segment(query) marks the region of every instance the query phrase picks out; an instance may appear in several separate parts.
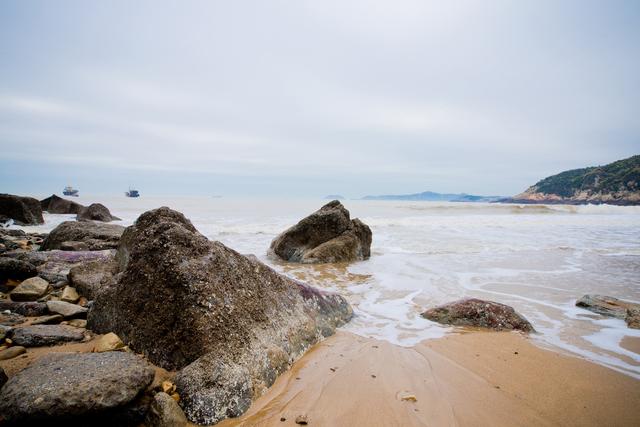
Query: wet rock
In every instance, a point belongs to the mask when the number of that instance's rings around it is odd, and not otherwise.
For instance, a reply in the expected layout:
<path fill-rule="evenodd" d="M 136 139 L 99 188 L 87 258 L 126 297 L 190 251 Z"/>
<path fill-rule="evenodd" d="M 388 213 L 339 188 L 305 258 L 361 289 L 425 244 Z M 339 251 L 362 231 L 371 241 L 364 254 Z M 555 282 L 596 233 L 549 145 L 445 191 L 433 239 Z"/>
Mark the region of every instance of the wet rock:
<path fill-rule="evenodd" d="M 131 403 L 153 381 L 154 371 L 142 359 L 132 354 L 119 352 L 105 353 L 53 353 L 46 355 L 9 379 L 0 392 L 0 411 L 9 422 L 25 424 L 44 423 L 45 425 L 70 420 L 76 425 L 83 419 L 87 422 L 83 425 L 94 425 L 93 419 L 98 422 Z"/>
<path fill-rule="evenodd" d="M 8 380 L 8 378 L 2 367 L 0 367 L 0 390 Z"/>
<path fill-rule="evenodd" d="M 281 258 L 292 262 L 313 263 L 344 262 L 367 259 L 369 258 L 372 235 L 370 228 L 358 219 L 351 220 L 349 212 L 339 201 L 335 200 L 327 204 L 278 236 L 272 241 L 270 251 Z"/>
<path fill-rule="evenodd" d="M 217 242 L 211 242 L 201 235 L 183 215 L 166 207 L 144 213 L 124 234 L 116 256 L 117 268 L 116 280 L 97 295 L 88 318 L 88 327 L 99 333 L 115 332 L 134 351 L 143 353 L 153 362 L 167 369 L 183 369 L 176 378 L 182 406 L 189 420 L 203 424 L 215 423 L 230 413 L 241 413 L 252 399 L 253 390 L 265 390 L 304 350 L 324 337 L 333 334 L 336 327 L 351 319 L 352 310 L 341 296 L 321 292 L 280 275 L 262 263 L 247 258 Z"/>
<path fill-rule="evenodd" d="M 625 319 L 627 316 L 627 310 L 631 308 L 640 308 L 640 304 L 635 303 L 618 299 L 613 297 L 600 295 L 587 294 L 582 297 L 576 302 L 576 306 L 589 310 L 593 312 L 607 316 Z"/>
<path fill-rule="evenodd" d="M 88 310 L 86 307 L 82 307 L 78 305 L 62 301 L 48 301 L 46 304 L 49 312 L 62 315 L 66 319 L 82 317 L 86 316 Z"/>
<path fill-rule="evenodd" d="M 26 348 L 22 346 L 13 346 L 1 351 L 0 352 L 0 360 L 7 360 L 12 359 L 26 352 Z"/>
<path fill-rule="evenodd" d="M 39 277 L 32 277 L 20 283 L 9 295 L 10 299 L 17 302 L 31 301 L 35 301 L 44 296 L 51 288 L 47 281 Z"/>
<path fill-rule="evenodd" d="M 16 302 L 4 300 L 0 300 L 0 311 L 8 310 L 14 313 L 20 314 L 20 315 L 32 317 L 45 315 L 48 311 L 45 303 L 35 302 Z"/>
<path fill-rule="evenodd" d="M 52 230 L 44 241 L 41 249 L 45 250 L 60 249 L 61 245 L 66 242 L 84 242 L 91 251 L 117 248 L 120 238 L 125 228 L 115 224 L 107 224 L 99 222 L 89 221 L 67 221 L 62 223 Z"/>
<path fill-rule="evenodd" d="M 117 335 L 113 333 L 108 333 L 98 339 L 95 344 L 93 351 L 98 352 L 117 351 L 122 349 L 125 345 Z"/>
<path fill-rule="evenodd" d="M 99 203 L 94 203 L 85 208 L 78 212 L 77 217 L 76 216 L 77 221 L 94 221 L 109 222 L 115 220 L 121 220 L 111 214 L 107 207 Z"/>
<path fill-rule="evenodd" d="M 62 198 L 54 194 L 54 195 L 40 201 L 41 209 L 50 213 L 57 214 L 77 214 L 86 207 L 76 202 Z"/>
<path fill-rule="evenodd" d="M 10 336 L 15 344 L 26 347 L 31 347 L 48 346 L 65 342 L 82 341 L 84 337 L 83 331 L 74 327 L 63 325 L 34 325 L 15 328 L 10 331 Z"/>
<path fill-rule="evenodd" d="M 21 281 L 37 275 L 36 267 L 32 264 L 24 261 L 6 257 L 0 257 L 0 283 L 5 283 L 9 280 L 17 281 Z"/>
<path fill-rule="evenodd" d="M 116 269 L 115 258 L 107 260 L 99 260 L 83 263 L 70 269 L 68 277 L 72 285 L 76 288 L 79 293 L 88 298 L 93 299 L 97 296 L 99 292 L 113 282 L 113 274 Z"/>
<path fill-rule="evenodd" d="M 70 286 L 66 286 L 63 290 L 60 299 L 65 302 L 72 303 L 73 303 L 77 302 L 80 297 L 79 296 L 75 288 L 74 288 Z"/>
<path fill-rule="evenodd" d="M 94 261 L 112 262 L 114 257 L 115 251 L 111 250 L 89 251 L 80 251 L 76 252 L 72 251 L 52 250 L 48 251 L 41 251 L 10 254 L 14 258 L 29 262 L 36 266 L 39 276 L 52 283 L 56 283 L 62 281 L 66 281 L 71 268 L 75 267 L 87 262 Z"/>
<path fill-rule="evenodd" d="M 62 316 L 58 314 L 54 314 L 56 315 L 43 316 L 36 319 L 31 322 L 31 325 L 48 324 L 57 324 L 63 321 L 63 316 Z"/>
<path fill-rule="evenodd" d="M 439 323 L 460 326 L 470 326 L 487 328 L 497 330 L 520 330 L 526 332 L 530 332 L 534 331 L 532 325 L 522 316 L 516 312 L 512 307 L 499 303 L 472 298 L 467 298 L 430 309 L 422 313 L 422 317 Z"/>
<path fill-rule="evenodd" d="M 146 424 L 150 427 L 176 427 L 187 426 L 188 422 L 184 413 L 176 401 L 165 392 L 160 392 L 155 395 L 146 418 Z"/>
<path fill-rule="evenodd" d="M 23 197 L 7 194 L 0 194 L 0 215 L 13 219 L 14 223 L 21 225 L 36 225 L 44 223 L 41 206 L 38 200 L 30 197 Z"/>
<path fill-rule="evenodd" d="M 640 329 L 640 308 L 636 307 L 637 308 L 631 308 L 627 309 L 627 314 L 625 320 L 629 328 Z"/>

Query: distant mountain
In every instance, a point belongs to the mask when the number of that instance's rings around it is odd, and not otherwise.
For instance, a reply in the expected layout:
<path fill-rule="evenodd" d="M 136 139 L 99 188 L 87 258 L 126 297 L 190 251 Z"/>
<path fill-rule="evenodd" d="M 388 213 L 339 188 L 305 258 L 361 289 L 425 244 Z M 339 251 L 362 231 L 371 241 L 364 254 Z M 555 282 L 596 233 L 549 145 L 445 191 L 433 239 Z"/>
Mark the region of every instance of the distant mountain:
<path fill-rule="evenodd" d="M 418 201 L 439 201 L 462 202 L 491 202 L 503 199 L 503 196 L 488 196 L 470 195 L 465 193 L 455 194 L 439 193 L 428 191 L 420 193 L 403 195 L 381 195 L 375 196 L 369 195 L 362 198 L 365 200 L 395 200 Z"/>
<path fill-rule="evenodd" d="M 629 158 L 617 161 L 604 166 L 589 167 L 567 171 L 545 178 L 518 195 L 499 201 L 510 203 L 580 204 L 590 204 L 640 205 L 640 155 L 636 155 Z"/>
<path fill-rule="evenodd" d="M 344 196 L 340 195 L 328 195 L 324 197 L 324 199 L 331 200 L 344 200 L 345 198 Z"/>

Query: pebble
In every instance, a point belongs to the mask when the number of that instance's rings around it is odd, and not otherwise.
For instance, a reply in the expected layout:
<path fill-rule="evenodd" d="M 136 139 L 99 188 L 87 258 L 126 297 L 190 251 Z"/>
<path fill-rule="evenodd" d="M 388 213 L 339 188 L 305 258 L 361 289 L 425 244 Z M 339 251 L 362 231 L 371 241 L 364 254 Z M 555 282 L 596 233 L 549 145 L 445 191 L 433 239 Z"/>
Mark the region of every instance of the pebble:
<path fill-rule="evenodd" d="M 295 420 L 295 423 L 301 425 L 307 425 L 308 423 L 308 417 L 305 415 L 298 415 Z"/>
<path fill-rule="evenodd" d="M 121 339 L 115 334 L 115 333 L 111 332 L 101 337 L 97 340 L 95 345 L 93 351 L 98 353 L 112 351 L 116 351 L 121 349 L 125 346 Z"/>
<path fill-rule="evenodd" d="M 63 301 L 70 303 L 76 303 L 80 297 L 79 296 L 75 288 L 70 286 L 66 286 L 63 290 L 60 299 Z"/>
<path fill-rule="evenodd" d="M 14 358 L 26 352 L 26 348 L 21 346 L 14 346 L 10 347 L 5 350 L 0 351 L 0 360 L 6 360 Z"/>

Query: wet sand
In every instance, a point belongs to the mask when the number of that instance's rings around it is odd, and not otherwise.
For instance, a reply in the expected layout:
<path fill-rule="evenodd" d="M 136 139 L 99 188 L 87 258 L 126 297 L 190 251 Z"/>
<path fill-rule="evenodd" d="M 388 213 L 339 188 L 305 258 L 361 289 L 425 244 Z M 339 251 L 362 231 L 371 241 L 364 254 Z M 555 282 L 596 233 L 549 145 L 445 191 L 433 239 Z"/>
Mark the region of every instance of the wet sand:
<path fill-rule="evenodd" d="M 342 331 L 310 350 L 261 397 L 257 400 L 243 417 L 223 421 L 219 426 L 295 426 L 296 417 L 305 415 L 310 426 L 538 426 L 552 425 L 573 426 L 637 426 L 640 419 L 640 381 L 588 361 L 539 348 L 517 333 L 469 332 L 423 342 L 411 348 L 396 346 L 387 342 L 364 338 Z"/>

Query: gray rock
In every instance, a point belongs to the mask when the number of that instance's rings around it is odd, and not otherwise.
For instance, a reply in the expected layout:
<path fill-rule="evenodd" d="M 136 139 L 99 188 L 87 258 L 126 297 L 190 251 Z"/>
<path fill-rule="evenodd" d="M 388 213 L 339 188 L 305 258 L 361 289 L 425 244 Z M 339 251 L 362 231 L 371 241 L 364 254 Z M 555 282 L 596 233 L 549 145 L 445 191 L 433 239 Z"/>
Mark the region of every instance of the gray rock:
<path fill-rule="evenodd" d="M 0 312 L 0 325 L 7 326 L 11 326 L 16 325 L 22 323 L 26 320 L 25 317 L 17 313 L 10 313 Z"/>
<path fill-rule="evenodd" d="M 187 426 L 188 422 L 184 413 L 176 401 L 166 393 L 160 392 L 155 395 L 148 412 L 146 420 L 146 425 L 150 427 L 180 427 Z"/>
<path fill-rule="evenodd" d="M 309 347 L 334 331 L 352 317 L 352 309 L 340 295 L 324 293 L 279 274 L 260 262 L 245 257 L 218 242 L 211 242 L 201 235 L 183 215 L 165 207 L 144 213 L 123 235 L 116 258 L 118 271 L 112 284 L 98 294 L 88 317 L 88 327 L 98 333 L 114 332 L 134 351 L 143 353 L 153 362 L 167 369 L 181 369 L 192 363 L 197 363 L 179 374 L 182 389 L 178 389 L 186 415 L 192 421 L 203 424 L 217 423 L 230 406 L 235 414 L 246 408 L 245 401 L 244 387 L 234 388 L 233 383 L 253 384 L 252 389 L 265 389 Z M 218 396 L 225 399 L 215 402 L 215 408 L 210 408 L 212 401 L 206 396 Z"/>
<path fill-rule="evenodd" d="M 91 221 L 68 221 L 62 223 L 52 230 L 44 241 L 41 249 L 45 250 L 60 249 L 61 245 L 66 242 L 82 242 L 86 244 L 89 249 L 93 251 L 97 250 L 114 249 L 118 247 L 120 238 L 124 230 L 124 226 Z"/>
<path fill-rule="evenodd" d="M 372 235 L 370 228 L 358 219 L 351 220 L 349 212 L 338 200 L 334 200 L 296 224 L 275 238 L 271 243 L 270 252 L 287 261 L 307 263 L 324 263 L 345 262 L 368 259 L 370 255 L 370 250 Z"/>
<path fill-rule="evenodd" d="M 520 330 L 526 332 L 533 332 L 534 330 L 531 324 L 521 315 L 516 312 L 512 307 L 495 302 L 482 300 L 474 298 L 467 298 L 430 309 L 422 313 L 422 317 L 439 323 L 460 326 L 468 326 L 481 327 L 496 330 Z"/>
<path fill-rule="evenodd" d="M 39 276 L 52 283 L 56 283 L 62 281 L 66 281 L 71 268 L 90 261 L 97 261 L 112 262 L 115 252 L 114 250 L 76 251 L 49 250 L 51 251 L 37 251 L 21 253 L 14 253 L 9 255 L 17 259 L 26 261 L 36 266 Z"/>
<path fill-rule="evenodd" d="M 48 301 L 46 304 L 49 312 L 61 315 L 66 319 L 75 318 L 86 316 L 88 309 L 75 304 L 70 303 L 63 301 Z"/>
<path fill-rule="evenodd" d="M 44 223 L 40 202 L 36 199 L 29 197 L 23 197 L 7 194 L 0 194 L 0 215 L 13 219 L 16 224 L 21 225 L 36 225 Z"/>
<path fill-rule="evenodd" d="M 577 300 L 576 305 L 577 306 L 602 315 L 624 319 L 627 317 L 627 310 L 631 308 L 640 308 L 640 304 L 635 303 L 618 299 L 613 297 L 600 295 L 587 294 Z"/>
<path fill-rule="evenodd" d="M 0 300 L 0 311 L 8 310 L 14 313 L 20 314 L 20 315 L 32 317 L 45 315 L 48 311 L 45 303 L 35 302 L 16 302 L 4 300 Z"/>
<path fill-rule="evenodd" d="M 70 282 L 80 294 L 90 299 L 94 299 L 101 290 L 113 283 L 113 275 L 117 267 L 114 258 L 107 260 L 99 260 L 83 263 L 70 269 L 68 277 Z"/>
<path fill-rule="evenodd" d="M 99 203 L 94 203 L 85 208 L 81 209 L 78 213 L 76 219 L 78 221 L 94 221 L 109 222 L 115 220 L 121 220 L 111 214 L 107 207 Z"/>
<path fill-rule="evenodd" d="M 638 329 L 640 329 L 640 308 L 638 307 L 634 307 L 627 309 L 627 315 L 625 319 L 626 322 L 629 328 Z"/>
<path fill-rule="evenodd" d="M 79 298 L 79 296 L 75 288 L 70 286 L 66 286 L 63 290 L 60 299 L 65 302 L 71 303 L 75 303 Z"/>
<path fill-rule="evenodd" d="M 0 360 L 8 360 L 16 357 L 26 352 L 26 348 L 22 346 L 13 346 L 1 351 L 0 352 Z"/>
<path fill-rule="evenodd" d="M 12 328 L 10 325 L 4 325 L 0 323 L 0 342 L 4 341 L 4 340 L 8 333 Z"/>
<path fill-rule="evenodd" d="M 36 268 L 33 264 L 23 261 L 11 258 L 4 257 L 0 257 L 0 284 L 5 283 L 9 280 L 20 281 L 27 279 L 31 277 L 37 276 L 37 272 Z"/>
<path fill-rule="evenodd" d="M 58 314 L 54 314 L 56 315 L 51 315 L 39 317 L 32 321 L 30 325 L 49 324 L 57 324 L 63 321 L 63 316 Z"/>
<path fill-rule="evenodd" d="M 51 288 L 47 281 L 39 277 L 32 277 L 20 283 L 9 295 L 12 300 L 18 302 L 31 301 L 35 301 L 44 296 Z"/>
<path fill-rule="evenodd" d="M 84 337 L 83 331 L 74 327 L 63 325 L 34 325 L 15 328 L 10 331 L 10 336 L 15 344 L 26 347 L 31 347 L 48 346 L 65 342 L 82 341 Z"/>
<path fill-rule="evenodd" d="M 110 352 L 106 353 L 54 353 L 48 354 L 10 378 L 0 392 L 0 411 L 10 423 L 42 423 L 49 424 L 70 419 L 78 425 L 79 420 L 86 420 L 86 425 L 94 425 L 94 420 L 100 423 L 100 418 L 108 417 L 111 412 L 131 403 L 153 381 L 154 371 L 142 359 L 132 354 L 121 352 Z"/>

